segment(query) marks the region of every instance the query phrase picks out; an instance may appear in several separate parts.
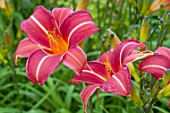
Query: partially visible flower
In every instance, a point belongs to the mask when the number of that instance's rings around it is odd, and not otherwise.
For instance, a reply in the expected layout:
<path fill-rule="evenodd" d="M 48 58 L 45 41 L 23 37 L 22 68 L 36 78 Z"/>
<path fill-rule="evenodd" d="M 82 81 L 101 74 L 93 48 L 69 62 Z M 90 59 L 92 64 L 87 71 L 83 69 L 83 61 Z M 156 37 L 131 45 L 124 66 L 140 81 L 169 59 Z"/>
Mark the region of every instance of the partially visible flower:
<path fill-rule="evenodd" d="M 169 69 L 170 69 L 170 49 L 169 49 L 165 47 L 160 47 L 155 51 L 154 55 L 147 57 L 143 60 L 140 62 L 139 67 L 140 71 L 143 72 L 147 72 L 151 73 L 154 78 L 157 79 L 161 78 L 165 72 Z"/>
<path fill-rule="evenodd" d="M 0 0 L 0 8 L 6 9 L 4 8 L 6 8 L 5 1 L 6 0 Z"/>
<path fill-rule="evenodd" d="M 106 92 L 111 92 L 111 93 L 120 95 L 125 96 L 130 94 L 131 90 L 131 79 L 129 70 L 127 66 L 127 64 L 132 62 L 139 58 L 133 57 L 129 54 L 133 53 L 139 46 L 142 49 L 140 50 L 144 50 L 145 46 L 140 42 L 136 40 L 126 40 L 118 45 L 114 50 L 109 50 L 111 51 L 106 52 L 100 56 L 100 57 L 97 61 L 89 62 L 85 65 L 80 75 L 75 75 L 71 81 L 69 82 L 74 83 L 84 82 L 90 84 L 81 92 L 81 96 L 84 106 L 85 112 L 86 110 L 87 102 L 90 97 L 98 87 L 99 88 L 103 91 Z M 139 56 L 143 53 L 139 52 L 138 52 Z M 138 56 L 136 53 L 135 56 Z M 128 58 L 128 60 L 125 59 Z"/>
<path fill-rule="evenodd" d="M 67 66 L 72 69 L 78 74 L 82 71 L 81 70 L 86 62 L 86 58 L 85 54 L 81 48 L 77 46 L 77 44 L 90 36 L 95 32 L 99 30 L 94 23 L 92 18 L 90 14 L 86 11 L 81 11 L 73 12 L 71 8 L 54 8 L 51 12 L 47 10 L 42 6 L 38 6 L 37 8 L 36 6 L 34 13 L 28 19 L 23 21 L 21 25 L 22 30 L 28 35 L 28 38 L 23 39 L 18 46 L 14 56 L 15 58 L 15 62 L 17 65 L 17 58 L 19 57 L 23 58 L 28 57 L 27 63 L 26 66 L 26 72 L 30 81 L 34 83 L 39 83 L 42 85 L 47 79 L 50 75 L 58 66 L 61 61 Z"/>
<path fill-rule="evenodd" d="M 161 5 L 163 5 L 163 8 L 166 9 L 170 9 L 170 0 L 154 0 L 148 10 L 145 14 L 146 15 L 156 12 L 159 10 Z"/>

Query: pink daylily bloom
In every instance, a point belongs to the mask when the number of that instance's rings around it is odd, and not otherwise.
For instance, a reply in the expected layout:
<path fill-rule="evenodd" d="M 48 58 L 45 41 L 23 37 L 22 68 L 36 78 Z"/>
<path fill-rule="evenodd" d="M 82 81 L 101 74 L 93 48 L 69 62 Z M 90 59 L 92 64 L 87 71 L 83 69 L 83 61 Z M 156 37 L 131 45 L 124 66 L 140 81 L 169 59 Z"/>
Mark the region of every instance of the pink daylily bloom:
<path fill-rule="evenodd" d="M 72 69 L 78 74 L 81 72 L 81 67 L 82 69 L 86 62 L 86 58 L 85 54 L 81 48 L 77 46 L 79 42 L 80 42 L 92 35 L 95 32 L 99 30 L 94 23 L 92 18 L 90 14 L 86 11 L 81 11 L 73 12 L 71 8 L 54 8 L 51 12 L 47 10 L 42 6 L 37 6 L 35 9 L 33 14 L 26 20 L 25 20 L 21 23 L 21 27 L 24 32 L 28 35 L 28 38 L 22 40 L 18 46 L 14 56 L 16 65 L 17 63 L 17 57 L 26 58 L 28 57 L 26 68 L 26 70 L 29 80 L 33 82 L 34 83 L 39 83 L 42 85 L 58 66 L 60 62 L 62 62 L 67 66 Z"/>
<path fill-rule="evenodd" d="M 111 93 L 120 95 L 125 96 L 130 94 L 131 90 L 131 79 L 129 70 L 127 66 L 127 64 L 132 62 L 136 60 L 138 58 L 130 58 L 132 59 L 127 61 L 126 58 L 130 59 L 129 56 L 134 50 L 135 52 L 139 46 L 141 50 L 144 50 L 145 46 L 144 44 L 136 40 L 129 39 L 121 43 L 113 50 L 108 51 L 101 55 L 99 59 L 96 61 L 86 63 L 80 75 L 76 75 L 72 78 L 70 82 L 78 84 L 76 83 L 82 82 L 90 84 L 81 92 L 81 96 L 84 106 L 85 112 L 86 110 L 87 102 L 90 97 L 98 87 L 99 88 L 103 91 L 106 92 L 111 92 Z M 139 56 L 142 54 L 139 52 L 140 55 Z M 145 54 L 142 56 L 146 56 Z M 126 63 L 123 62 L 126 61 Z"/>
<path fill-rule="evenodd" d="M 169 49 L 165 47 L 159 47 L 155 52 L 155 54 L 151 56 L 147 57 L 142 61 L 140 62 L 139 67 L 140 71 L 143 72 L 148 72 L 152 74 L 155 79 L 158 79 L 162 77 L 165 72 L 169 69 L 170 69 L 170 49 Z"/>

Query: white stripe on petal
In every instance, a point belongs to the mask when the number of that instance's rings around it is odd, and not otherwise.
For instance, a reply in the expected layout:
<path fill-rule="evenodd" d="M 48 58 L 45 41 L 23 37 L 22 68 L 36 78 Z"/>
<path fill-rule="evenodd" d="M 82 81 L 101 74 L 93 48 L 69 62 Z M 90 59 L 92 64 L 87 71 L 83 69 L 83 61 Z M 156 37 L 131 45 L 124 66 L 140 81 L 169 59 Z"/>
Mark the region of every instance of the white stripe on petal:
<path fill-rule="evenodd" d="M 84 22 L 80 24 L 73 29 L 71 31 L 68 37 L 68 43 L 70 39 L 70 38 L 75 31 L 79 28 L 87 24 L 93 24 L 93 22 L 91 21 L 87 22 Z"/>
<path fill-rule="evenodd" d="M 46 58 L 50 57 L 51 56 L 46 56 L 42 58 L 38 65 L 36 72 L 36 79 L 38 82 L 39 72 L 42 64 Z"/>
<path fill-rule="evenodd" d="M 122 66 L 121 61 L 122 53 L 127 46 L 131 44 L 137 44 L 135 42 L 131 42 L 129 43 L 128 43 L 122 47 L 121 52 L 120 50 L 120 55 L 119 60 L 121 68 Z"/>
<path fill-rule="evenodd" d="M 126 90 L 124 86 L 120 80 L 119 81 L 119 77 L 118 79 L 115 75 L 112 75 L 112 76 L 119 84 L 122 88 L 125 93 L 126 93 Z"/>
<path fill-rule="evenodd" d="M 79 60 L 80 59 L 77 59 L 74 55 L 69 52 L 67 52 L 72 58 L 78 62 L 81 67 L 81 63 L 82 64 Z"/>
<path fill-rule="evenodd" d="M 42 27 L 42 25 L 32 14 L 30 18 L 43 30 L 47 35 L 48 33 L 48 32 L 44 27 L 43 25 Z"/>
<path fill-rule="evenodd" d="M 151 68 L 157 68 L 161 69 L 165 71 L 167 70 L 165 67 L 157 65 L 148 65 L 143 67 L 140 69 Z"/>
<path fill-rule="evenodd" d="M 96 76 L 102 80 L 106 82 L 108 80 L 102 77 L 102 76 L 98 74 L 93 71 L 86 70 L 82 70 L 82 72 L 88 73 L 92 74 Z"/>

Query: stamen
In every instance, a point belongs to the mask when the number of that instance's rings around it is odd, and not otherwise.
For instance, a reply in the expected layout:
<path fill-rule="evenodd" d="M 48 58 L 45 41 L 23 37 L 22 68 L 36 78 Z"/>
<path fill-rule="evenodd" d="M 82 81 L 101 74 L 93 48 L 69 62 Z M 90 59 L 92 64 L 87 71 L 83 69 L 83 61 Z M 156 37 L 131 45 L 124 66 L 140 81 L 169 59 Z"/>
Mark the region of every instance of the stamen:
<path fill-rule="evenodd" d="M 106 56 L 106 61 L 104 62 L 107 76 L 109 79 L 111 76 L 111 72 L 113 72 L 113 71 L 109 63 L 109 58 L 107 54 Z"/>
<path fill-rule="evenodd" d="M 45 46 L 38 45 L 41 50 L 46 54 L 50 54 L 44 50 L 47 50 L 52 51 L 51 48 L 43 47 Z"/>
<path fill-rule="evenodd" d="M 55 31 L 56 31 L 55 27 L 52 31 L 48 31 L 48 35 L 50 46 L 51 50 L 52 48 L 53 54 L 58 55 L 63 53 L 67 51 L 68 49 L 68 45 L 63 38 L 58 35 L 57 36 Z"/>

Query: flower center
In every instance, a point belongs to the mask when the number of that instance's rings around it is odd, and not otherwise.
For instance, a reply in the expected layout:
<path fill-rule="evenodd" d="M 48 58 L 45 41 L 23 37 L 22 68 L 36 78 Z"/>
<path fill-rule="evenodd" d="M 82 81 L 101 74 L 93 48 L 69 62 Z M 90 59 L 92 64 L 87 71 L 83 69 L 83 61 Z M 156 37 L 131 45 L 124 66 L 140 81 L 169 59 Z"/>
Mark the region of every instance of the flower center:
<path fill-rule="evenodd" d="M 54 27 L 53 31 L 48 31 L 48 37 L 49 39 L 50 47 L 54 55 L 59 55 L 67 51 L 68 51 L 68 45 L 65 41 L 61 36 L 57 35 L 56 36 L 56 32 L 55 34 L 56 30 Z"/>
<path fill-rule="evenodd" d="M 109 58 L 107 54 L 106 57 L 106 61 L 104 62 L 105 66 L 106 73 L 108 80 L 111 76 L 111 73 L 113 73 L 113 71 L 109 63 Z"/>

